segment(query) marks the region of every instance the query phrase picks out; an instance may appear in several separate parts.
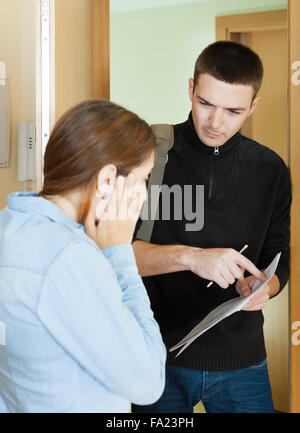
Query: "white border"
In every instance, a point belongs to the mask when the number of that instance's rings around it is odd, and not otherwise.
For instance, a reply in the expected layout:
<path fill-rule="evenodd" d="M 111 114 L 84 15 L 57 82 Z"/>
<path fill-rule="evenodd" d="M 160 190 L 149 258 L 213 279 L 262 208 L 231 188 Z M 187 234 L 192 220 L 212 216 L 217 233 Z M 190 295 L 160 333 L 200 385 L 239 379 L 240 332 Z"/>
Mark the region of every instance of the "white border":
<path fill-rule="evenodd" d="M 50 0 L 41 0 L 40 3 L 41 34 L 41 103 L 42 109 L 41 122 L 42 155 L 42 160 L 44 155 L 47 143 L 48 143 L 50 132 Z"/>
<path fill-rule="evenodd" d="M 43 179 L 43 164 L 45 151 L 55 119 L 55 0 L 36 0 L 36 189 L 37 193 L 42 189 Z"/>

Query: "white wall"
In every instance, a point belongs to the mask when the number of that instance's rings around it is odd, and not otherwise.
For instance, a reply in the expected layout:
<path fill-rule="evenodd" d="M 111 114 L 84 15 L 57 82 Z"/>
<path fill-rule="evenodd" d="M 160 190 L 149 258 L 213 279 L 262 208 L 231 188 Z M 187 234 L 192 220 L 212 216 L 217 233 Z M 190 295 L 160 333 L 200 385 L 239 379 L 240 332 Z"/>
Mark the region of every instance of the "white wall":
<path fill-rule="evenodd" d="M 150 123 L 177 123 L 186 120 L 190 109 L 190 103 L 187 92 L 188 86 L 188 79 L 193 76 L 194 65 L 197 57 L 206 46 L 215 41 L 215 20 L 216 16 L 255 12 L 266 10 L 283 9 L 287 7 L 287 0 L 208 0 L 179 6 L 150 9 L 141 11 L 111 14 L 111 100 L 130 109 L 138 114 Z"/>

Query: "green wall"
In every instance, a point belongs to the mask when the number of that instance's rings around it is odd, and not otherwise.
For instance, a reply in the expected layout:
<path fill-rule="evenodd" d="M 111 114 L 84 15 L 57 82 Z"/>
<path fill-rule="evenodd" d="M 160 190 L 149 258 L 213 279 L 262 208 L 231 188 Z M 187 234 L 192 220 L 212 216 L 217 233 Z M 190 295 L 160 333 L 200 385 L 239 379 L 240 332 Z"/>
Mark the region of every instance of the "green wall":
<path fill-rule="evenodd" d="M 209 44 L 215 41 L 215 20 L 216 16 L 228 15 L 242 13 L 258 12 L 266 10 L 283 9 L 287 7 L 287 0 L 208 0 L 204 3 L 193 3 L 186 5 L 151 9 L 133 12 L 115 14 L 111 14 L 111 100 L 137 113 L 149 123 L 178 123 L 186 120 L 190 109 L 190 101 L 188 95 L 188 79 L 193 76 L 194 63 L 199 53 Z"/>

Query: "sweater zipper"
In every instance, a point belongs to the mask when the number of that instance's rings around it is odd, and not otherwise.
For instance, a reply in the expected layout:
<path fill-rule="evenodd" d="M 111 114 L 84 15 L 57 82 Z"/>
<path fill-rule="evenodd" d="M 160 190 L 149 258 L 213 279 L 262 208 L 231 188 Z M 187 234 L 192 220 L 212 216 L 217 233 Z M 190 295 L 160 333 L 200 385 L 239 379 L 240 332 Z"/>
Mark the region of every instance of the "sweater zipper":
<path fill-rule="evenodd" d="M 212 198 L 212 194 L 213 178 L 211 177 L 210 176 L 209 185 L 208 200 L 210 201 Z M 220 153 L 219 148 L 217 145 L 215 148 L 214 146 L 214 154 L 215 156 L 219 156 Z"/>

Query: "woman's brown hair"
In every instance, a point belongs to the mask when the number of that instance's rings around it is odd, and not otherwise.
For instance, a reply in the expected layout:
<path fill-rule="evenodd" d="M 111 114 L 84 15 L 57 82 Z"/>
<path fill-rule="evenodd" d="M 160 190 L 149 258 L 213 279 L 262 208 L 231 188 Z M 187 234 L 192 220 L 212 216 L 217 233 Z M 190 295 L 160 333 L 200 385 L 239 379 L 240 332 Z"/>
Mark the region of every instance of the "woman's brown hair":
<path fill-rule="evenodd" d="M 117 168 L 117 174 L 127 176 L 130 171 L 141 164 L 150 156 L 157 146 L 155 138 L 149 125 L 135 114 L 116 104 L 105 100 L 94 99 L 82 103 L 72 108 L 63 115 L 54 127 L 45 151 L 44 164 L 44 183 L 43 188 L 39 195 L 44 197 L 56 195 L 63 195 L 75 190 L 84 189 L 87 194 L 87 201 L 82 204 L 79 219 L 79 223 L 84 223 L 89 210 L 92 192 L 96 186 L 97 176 L 102 167 L 108 164 L 114 164 Z"/>

